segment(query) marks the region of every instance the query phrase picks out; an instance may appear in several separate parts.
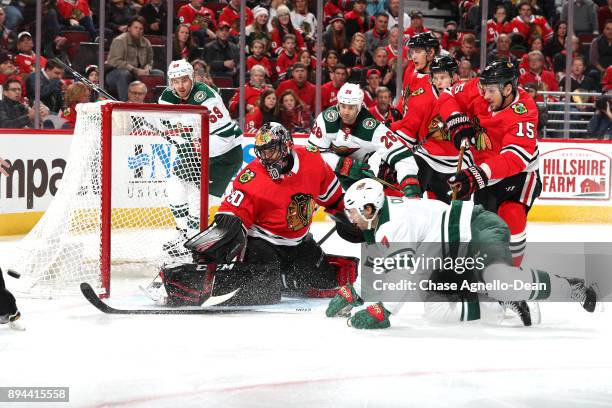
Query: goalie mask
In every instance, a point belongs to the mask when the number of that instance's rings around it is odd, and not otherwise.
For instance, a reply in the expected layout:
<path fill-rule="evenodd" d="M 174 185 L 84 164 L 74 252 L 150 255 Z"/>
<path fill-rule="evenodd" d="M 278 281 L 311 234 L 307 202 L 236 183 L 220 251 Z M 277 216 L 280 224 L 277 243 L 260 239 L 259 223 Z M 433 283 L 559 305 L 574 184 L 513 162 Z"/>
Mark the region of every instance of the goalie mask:
<path fill-rule="evenodd" d="M 366 178 L 356 182 L 349 187 L 345 193 L 344 198 L 345 208 L 348 212 L 352 209 L 356 209 L 363 221 L 367 222 L 367 229 L 372 229 L 372 223 L 383 206 L 385 201 L 384 189 L 383 185 L 372 179 Z M 365 209 L 368 204 L 375 208 L 371 218 L 365 218 Z"/>
<path fill-rule="evenodd" d="M 191 81 L 191 88 L 188 88 L 187 95 L 190 93 L 193 86 L 194 80 L 194 71 L 193 67 L 190 63 L 183 59 L 180 60 L 172 61 L 168 68 L 168 86 L 177 96 L 181 98 L 186 98 L 178 94 L 174 87 L 172 83 L 172 79 L 176 79 L 181 78 L 187 76 Z"/>
<path fill-rule="evenodd" d="M 276 180 L 280 179 L 282 174 L 286 173 L 290 167 L 293 142 L 292 138 L 288 130 L 282 124 L 275 122 L 270 122 L 262 126 L 256 134 L 254 150 L 257 157 L 265 168 L 272 179 Z"/>

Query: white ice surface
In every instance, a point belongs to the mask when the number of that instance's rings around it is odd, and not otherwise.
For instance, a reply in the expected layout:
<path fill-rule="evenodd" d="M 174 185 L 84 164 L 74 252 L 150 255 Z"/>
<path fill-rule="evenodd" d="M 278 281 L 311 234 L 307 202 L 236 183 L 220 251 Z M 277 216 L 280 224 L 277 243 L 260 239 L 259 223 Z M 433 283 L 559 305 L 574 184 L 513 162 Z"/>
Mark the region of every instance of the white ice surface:
<path fill-rule="evenodd" d="M 80 297 L 51 300 L 17 299 L 27 330 L 19 333 L 0 325 L 0 386 L 70 386 L 70 404 L 53 404 L 49 406 L 111 407 L 531 407 L 612 407 L 612 316 L 610 312 L 585 313 L 578 304 L 542 304 L 542 325 L 528 328 L 519 327 L 517 319 L 507 319 L 501 327 L 477 323 L 437 326 L 421 320 L 422 304 L 409 304 L 392 318 L 393 328 L 380 331 L 357 331 L 346 326 L 344 319 L 326 319 L 323 313 L 325 302 L 315 302 L 310 313 L 289 314 L 167 316 L 114 316 L 101 314 Z M 529 232 L 530 241 L 611 241 L 612 229 L 608 226 L 530 224 Z M 335 235 L 323 246 L 328 253 L 358 254 L 358 246 L 346 244 Z M 146 280 L 141 278 L 114 282 L 114 299 L 137 292 L 136 284 Z M 44 403 L 0 403 L 0 406 L 43 407 Z M 0 262 L 12 245 L 11 241 L 0 241 Z M 318 224 L 314 226 L 315 237 L 324 235 L 330 225 Z M 4 275 L 9 287 L 16 281 Z"/>

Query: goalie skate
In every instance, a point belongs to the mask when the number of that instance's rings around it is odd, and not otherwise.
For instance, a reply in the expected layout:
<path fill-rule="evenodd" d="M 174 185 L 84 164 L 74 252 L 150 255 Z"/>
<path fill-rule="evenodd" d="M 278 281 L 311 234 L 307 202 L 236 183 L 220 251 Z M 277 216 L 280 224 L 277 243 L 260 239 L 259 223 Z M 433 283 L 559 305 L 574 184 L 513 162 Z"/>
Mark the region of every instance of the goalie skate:
<path fill-rule="evenodd" d="M 156 279 L 152 282 L 146 288 L 141 285 L 139 287 L 147 297 L 154 301 L 156 305 L 163 306 L 167 305 L 168 297 L 167 293 L 163 284 L 164 283 Z"/>

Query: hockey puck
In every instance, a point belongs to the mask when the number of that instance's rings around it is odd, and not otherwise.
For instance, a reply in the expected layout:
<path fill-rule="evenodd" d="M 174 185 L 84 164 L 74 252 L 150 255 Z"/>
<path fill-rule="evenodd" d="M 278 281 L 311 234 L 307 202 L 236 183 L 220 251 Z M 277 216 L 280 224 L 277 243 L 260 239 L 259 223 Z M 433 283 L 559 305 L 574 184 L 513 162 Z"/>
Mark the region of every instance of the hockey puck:
<path fill-rule="evenodd" d="M 7 272 L 8 275 L 16 279 L 19 279 L 21 275 L 17 272 L 11 269 L 8 269 Z"/>

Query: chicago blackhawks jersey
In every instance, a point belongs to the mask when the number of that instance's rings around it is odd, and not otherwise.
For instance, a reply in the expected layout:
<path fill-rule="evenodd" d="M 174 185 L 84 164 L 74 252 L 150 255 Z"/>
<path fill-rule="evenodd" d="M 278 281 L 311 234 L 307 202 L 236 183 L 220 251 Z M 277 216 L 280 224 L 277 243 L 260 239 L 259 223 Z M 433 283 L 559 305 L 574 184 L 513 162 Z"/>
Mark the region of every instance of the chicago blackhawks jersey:
<path fill-rule="evenodd" d="M 536 36 L 541 37 L 544 41 L 544 43 L 548 42 L 553 36 L 553 31 L 548 22 L 543 16 L 539 16 L 531 15 L 528 22 L 523 21 L 519 15 L 503 26 L 503 31 L 507 33 L 518 33 L 523 35 L 527 39 L 532 39 Z"/>
<path fill-rule="evenodd" d="M 535 103 L 529 94 L 521 88 L 517 88 L 516 98 L 505 108 L 498 111 L 491 111 L 489 105 L 480 94 L 478 83 L 479 79 L 475 78 L 464 84 L 456 85 L 443 93 L 440 98 L 440 113 L 442 118 L 446 120 L 451 114 L 459 112 L 466 114 L 475 122 L 478 128 L 476 146 L 471 147 L 475 163 L 483 168 L 491 180 L 488 184 L 492 184 L 497 180 L 503 179 L 522 172 L 537 171 L 539 154 L 537 140 L 538 118 L 538 111 Z"/>
<path fill-rule="evenodd" d="M 403 104 L 406 108 L 406 113 L 401 121 L 396 122 L 391 125 L 391 129 L 399 135 L 413 147 L 415 146 L 425 138 L 428 132 L 428 127 L 431 111 L 436 100 L 432 86 L 429 80 L 429 75 L 415 72 L 412 76 L 405 88 L 409 93 L 403 95 Z"/>
<path fill-rule="evenodd" d="M 377 121 L 364 106 L 359 113 L 354 124 L 350 126 L 345 125 L 340 117 L 337 106 L 333 106 L 319 114 L 309 136 L 309 142 L 323 151 L 324 160 L 334 169 L 338 162 L 338 156 L 349 156 L 360 161 L 367 161 L 372 154 L 376 153 L 389 165 L 397 170 L 397 179 L 401 182 L 406 176 L 417 174 L 418 168 L 410 150 L 388 127 Z"/>
<path fill-rule="evenodd" d="M 232 119 L 219 94 L 206 84 L 194 81 L 192 90 L 186 99 L 179 98 L 170 87 L 166 88 L 162 93 L 159 99 L 158 103 L 163 104 L 178 104 L 201 105 L 207 107 L 209 111 L 209 147 L 210 157 L 216 157 L 228 152 L 236 146 L 241 145 L 242 139 L 242 132 L 238 125 Z M 184 140 L 182 142 L 194 146 L 199 146 L 199 140 L 194 140 L 193 134 L 183 132 L 181 135 Z M 183 149 L 186 151 L 190 149 Z"/>
<path fill-rule="evenodd" d="M 293 159 L 293 166 L 290 172 L 282 176 L 281 180 L 273 180 L 259 160 L 254 160 L 245 167 L 234 180 L 231 193 L 225 197 L 219 209 L 219 213 L 228 213 L 238 216 L 242 221 L 250 236 L 257 237 L 277 245 L 296 246 L 305 238 L 309 231 L 316 205 L 342 210 L 342 191 L 340 184 L 333 171 L 324 161 L 318 149 L 312 146 L 295 146 L 292 151 Z"/>

